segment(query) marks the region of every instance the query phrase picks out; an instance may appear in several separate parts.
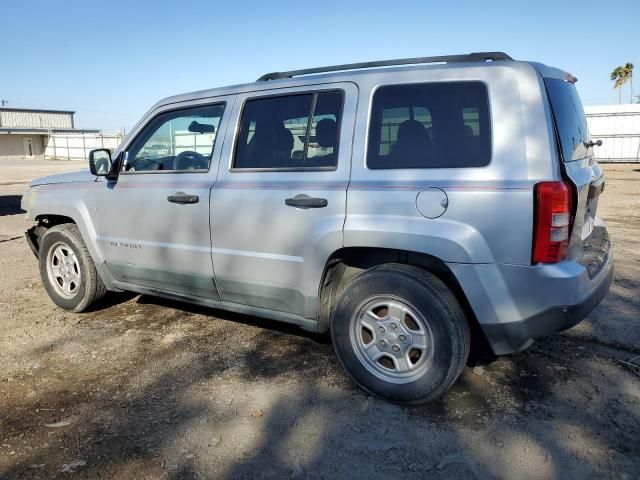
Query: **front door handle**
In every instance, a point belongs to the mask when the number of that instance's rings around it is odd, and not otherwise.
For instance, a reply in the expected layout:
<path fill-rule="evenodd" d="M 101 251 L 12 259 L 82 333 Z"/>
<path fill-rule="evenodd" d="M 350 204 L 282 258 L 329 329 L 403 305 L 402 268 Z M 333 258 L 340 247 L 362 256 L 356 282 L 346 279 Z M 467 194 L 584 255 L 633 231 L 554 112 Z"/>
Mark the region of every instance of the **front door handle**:
<path fill-rule="evenodd" d="M 285 205 L 300 208 L 322 208 L 327 207 L 328 203 L 327 199 L 323 198 L 315 198 L 302 194 L 294 197 L 285 199 Z"/>
<path fill-rule="evenodd" d="M 183 192 L 178 192 L 174 194 L 167 197 L 167 200 L 172 203 L 183 204 L 193 204 L 199 202 L 199 196 L 195 195 L 190 195 Z"/>

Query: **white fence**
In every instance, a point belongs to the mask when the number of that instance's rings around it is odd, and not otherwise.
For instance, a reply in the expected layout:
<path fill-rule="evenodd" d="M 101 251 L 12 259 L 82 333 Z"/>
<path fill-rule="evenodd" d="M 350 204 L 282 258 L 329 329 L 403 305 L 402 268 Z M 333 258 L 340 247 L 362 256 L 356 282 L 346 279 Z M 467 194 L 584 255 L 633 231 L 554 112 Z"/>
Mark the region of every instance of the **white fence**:
<path fill-rule="evenodd" d="M 106 134 L 100 133 L 74 133 L 68 134 L 54 133 L 45 140 L 47 143 L 45 148 L 44 157 L 50 159 L 85 160 L 88 158 L 88 154 L 91 150 L 101 148 L 107 148 L 113 150 L 121 143 L 124 137 L 121 133 Z"/>
<path fill-rule="evenodd" d="M 640 162 L 640 104 L 625 104 L 623 105 L 589 106 L 585 109 L 591 140 L 602 140 L 603 146 L 593 148 L 598 162 Z"/>

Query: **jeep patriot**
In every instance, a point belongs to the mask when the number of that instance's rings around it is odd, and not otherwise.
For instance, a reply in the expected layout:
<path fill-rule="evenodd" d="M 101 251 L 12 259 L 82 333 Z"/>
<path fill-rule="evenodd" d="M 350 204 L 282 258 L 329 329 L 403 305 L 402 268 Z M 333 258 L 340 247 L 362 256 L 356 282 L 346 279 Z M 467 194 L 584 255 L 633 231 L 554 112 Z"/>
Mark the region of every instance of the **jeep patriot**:
<path fill-rule="evenodd" d="M 333 66 L 267 74 L 254 83 L 172 96 L 154 105 L 115 151 L 91 150 L 87 170 L 34 179 L 21 202 L 33 224 L 26 236 L 38 259 L 42 281 L 52 301 L 62 308 L 80 313 L 110 291 L 133 291 L 291 323 L 313 332 L 330 332 L 338 359 L 355 383 L 372 394 L 395 402 L 419 403 L 441 396 L 458 378 L 472 350 L 483 346 L 496 356 L 521 351 L 539 337 L 572 327 L 594 309 L 607 292 L 613 276 L 613 258 L 605 224 L 595 213 L 605 181 L 594 151 L 573 75 L 538 63 L 514 60 L 504 53 L 490 52 Z"/>

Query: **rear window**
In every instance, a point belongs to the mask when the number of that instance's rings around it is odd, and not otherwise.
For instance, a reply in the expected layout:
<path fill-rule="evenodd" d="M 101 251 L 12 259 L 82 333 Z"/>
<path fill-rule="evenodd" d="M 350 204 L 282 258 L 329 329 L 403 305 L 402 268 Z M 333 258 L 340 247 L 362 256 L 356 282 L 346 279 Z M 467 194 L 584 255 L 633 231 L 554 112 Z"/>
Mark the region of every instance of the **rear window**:
<path fill-rule="evenodd" d="M 489 164 L 491 153 L 491 133 L 487 90 L 482 82 L 452 82 L 385 86 L 375 92 L 373 99 L 367 158 L 367 166 L 371 169 L 429 168 L 481 167 Z"/>
<path fill-rule="evenodd" d="M 558 79 L 545 79 L 545 84 L 549 97 L 561 146 L 562 154 L 564 161 L 578 160 L 589 155 L 588 148 L 585 144 L 589 142 L 589 137 L 586 119 L 580 99 L 574 85 L 566 81 Z"/>

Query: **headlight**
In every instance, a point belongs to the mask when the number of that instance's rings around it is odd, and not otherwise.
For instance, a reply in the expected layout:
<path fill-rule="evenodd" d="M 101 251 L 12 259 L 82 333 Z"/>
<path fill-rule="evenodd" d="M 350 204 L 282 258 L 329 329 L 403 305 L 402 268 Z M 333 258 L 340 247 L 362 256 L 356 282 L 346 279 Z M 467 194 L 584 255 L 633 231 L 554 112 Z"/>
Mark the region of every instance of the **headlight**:
<path fill-rule="evenodd" d="M 28 214 L 35 203 L 37 194 L 37 189 L 31 186 L 23 195 L 21 201 L 21 206 L 22 210 L 25 210 Z"/>

